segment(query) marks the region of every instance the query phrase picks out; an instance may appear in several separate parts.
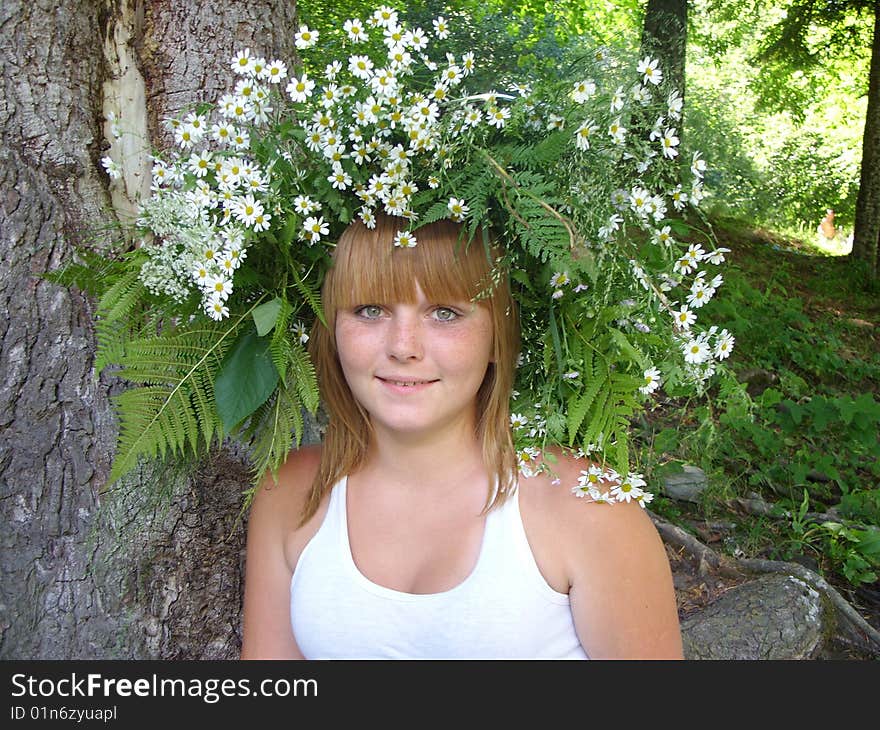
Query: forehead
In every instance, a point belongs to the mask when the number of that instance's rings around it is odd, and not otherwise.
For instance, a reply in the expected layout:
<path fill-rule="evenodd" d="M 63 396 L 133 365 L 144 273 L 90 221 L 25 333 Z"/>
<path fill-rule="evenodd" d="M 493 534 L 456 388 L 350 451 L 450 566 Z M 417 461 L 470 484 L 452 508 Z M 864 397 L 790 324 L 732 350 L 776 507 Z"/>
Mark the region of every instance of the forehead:
<path fill-rule="evenodd" d="M 452 225 L 433 225 L 416 231 L 417 245 L 412 248 L 393 247 L 394 234 L 406 224 L 399 226 L 391 219 L 385 219 L 374 231 L 361 227 L 351 235 L 343 235 L 337 247 L 324 296 L 325 309 L 339 309 L 365 303 L 418 302 L 420 290 L 425 299 L 433 302 L 448 301 L 469 301 L 477 297 L 491 282 L 492 261 L 490 251 L 479 238 L 469 241 L 459 237 L 459 227 Z"/>

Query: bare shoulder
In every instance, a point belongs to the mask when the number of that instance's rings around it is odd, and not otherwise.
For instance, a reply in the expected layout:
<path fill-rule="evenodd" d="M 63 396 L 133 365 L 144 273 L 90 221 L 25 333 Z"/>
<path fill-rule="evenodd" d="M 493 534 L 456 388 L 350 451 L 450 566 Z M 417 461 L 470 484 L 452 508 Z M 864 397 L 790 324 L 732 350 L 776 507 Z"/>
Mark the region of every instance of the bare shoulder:
<path fill-rule="evenodd" d="M 579 480 L 592 469 L 605 470 L 602 466 L 584 457 L 577 457 L 569 451 L 554 446 L 544 454 L 544 462 L 552 471 L 525 481 L 524 498 L 532 503 L 532 509 L 540 511 L 557 526 L 569 528 L 572 536 L 579 541 L 595 541 L 608 547 L 617 540 L 624 540 L 631 531 L 649 537 L 658 534 L 645 510 L 636 501 L 608 504 L 594 501 L 588 497 L 578 497 L 575 493 Z M 608 491 L 614 484 L 605 484 L 601 491 Z"/>
<path fill-rule="evenodd" d="M 301 515 L 320 462 L 320 447 L 305 447 L 291 453 L 277 474 L 277 482 L 268 474 L 254 498 L 248 520 L 247 551 L 244 610 L 242 658 L 302 658 L 290 625 L 289 586 L 299 555 L 311 536 L 316 520 L 312 519 L 300 527 Z"/>
<path fill-rule="evenodd" d="M 314 519 L 300 527 L 301 516 L 308 499 L 312 484 L 320 464 L 321 448 L 319 444 L 292 451 L 285 462 L 279 469 L 276 481 L 271 474 L 267 474 L 255 495 L 249 515 L 249 543 L 256 533 L 270 542 L 279 545 L 291 570 L 297 561 L 299 552 L 311 536 Z"/>
<path fill-rule="evenodd" d="M 269 473 L 267 473 L 255 495 L 252 509 L 259 509 L 273 512 L 283 507 L 303 506 L 308 497 L 309 491 L 320 464 L 321 446 L 317 444 L 303 447 L 297 450 L 291 451 L 283 465 L 278 469 L 277 480 Z"/>
<path fill-rule="evenodd" d="M 597 464 L 561 451 L 554 452 L 551 465 L 558 483 L 546 475 L 525 482 L 524 501 L 530 504 L 529 511 L 547 534 L 554 534 L 556 564 L 564 573 L 569 586 L 572 613 L 580 640 L 590 657 L 645 658 L 679 658 L 682 651 L 676 604 L 671 572 L 664 545 L 649 515 L 637 502 L 594 502 L 589 497 L 579 498 L 571 492 L 582 474 Z"/>

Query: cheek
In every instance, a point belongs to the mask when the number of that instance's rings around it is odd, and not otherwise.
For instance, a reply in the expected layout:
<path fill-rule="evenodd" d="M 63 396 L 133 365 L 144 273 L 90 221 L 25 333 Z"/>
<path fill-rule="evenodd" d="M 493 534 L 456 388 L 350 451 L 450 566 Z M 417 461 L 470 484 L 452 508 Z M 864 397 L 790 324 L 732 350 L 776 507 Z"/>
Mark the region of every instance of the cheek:
<path fill-rule="evenodd" d="M 471 374 L 478 379 L 482 379 L 486 368 L 493 356 L 492 332 L 490 323 L 481 323 L 480 326 L 470 329 L 451 339 L 446 350 L 446 361 L 449 368 L 457 370 L 464 374 Z"/>
<path fill-rule="evenodd" d="M 353 327 L 341 320 L 337 320 L 336 331 L 336 347 L 338 356 L 343 372 L 348 379 L 366 364 L 370 359 L 372 352 L 372 346 L 369 338 L 357 327 Z"/>

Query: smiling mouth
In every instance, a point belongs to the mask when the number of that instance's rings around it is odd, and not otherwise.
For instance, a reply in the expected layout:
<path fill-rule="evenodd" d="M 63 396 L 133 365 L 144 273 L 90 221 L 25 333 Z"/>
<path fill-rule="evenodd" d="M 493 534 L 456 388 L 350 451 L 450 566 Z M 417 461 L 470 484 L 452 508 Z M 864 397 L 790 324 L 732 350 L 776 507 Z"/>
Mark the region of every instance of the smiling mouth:
<path fill-rule="evenodd" d="M 424 385 L 436 382 L 436 380 L 396 380 L 383 378 L 377 376 L 379 380 L 386 383 L 403 387 L 412 387 L 420 385 Z"/>

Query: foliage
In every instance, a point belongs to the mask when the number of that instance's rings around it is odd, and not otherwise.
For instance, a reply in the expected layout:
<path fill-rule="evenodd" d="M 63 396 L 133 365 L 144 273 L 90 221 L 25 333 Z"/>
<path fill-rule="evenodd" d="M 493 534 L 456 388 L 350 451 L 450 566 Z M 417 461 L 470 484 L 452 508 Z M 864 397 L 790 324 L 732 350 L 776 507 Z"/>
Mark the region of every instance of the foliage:
<path fill-rule="evenodd" d="M 826 574 L 854 584 L 877 581 L 877 538 L 880 521 L 880 352 L 870 334 L 869 312 L 877 308 L 871 295 L 865 293 L 840 260 L 797 255 L 759 240 L 753 232 L 720 224 L 718 235 L 736 251 L 735 264 L 728 268 L 726 297 L 707 304 L 715 320 L 737 332 L 737 352 L 730 364 L 741 383 L 721 378 L 707 400 L 699 402 L 680 399 L 656 410 L 635 432 L 643 467 L 655 483 L 665 470 L 681 462 L 698 464 L 713 476 L 701 509 L 715 521 L 734 520 L 737 525 L 724 542 L 730 550 L 785 559 L 813 556 Z M 762 518 L 728 511 L 734 499 L 756 497 L 776 506 L 772 515 Z M 680 511 L 674 518 L 687 523 Z"/>
<path fill-rule="evenodd" d="M 313 368 L 304 347 L 310 328 L 323 320 L 319 292 L 334 240 L 358 216 L 368 225 L 379 210 L 399 217 L 399 246 L 417 245 L 418 226 L 446 216 L 461 222 L 468 238 L 488 222 L 500 238 L 505 255 L 494 263 L 497 276 L 510 276 L 520 308 L 524 346 L 512 406 L 522 469 L 529 469 L 535 450 L 555 444 L 599 454 L 625 475 L 629 473 L 628 421 L 663 378 L 669 387 L 702 391 L 734 342 L 730 333 L 694 322 L 696 309 L 711 298 L 722 280 L 706 273 L 725 259 L 709 237 L 686 247 L 675 239 L 700 223 L 687 204 L 700 202 L 705 163 L 697 152 L 683 165 L 675 128 L 682 102 L 651 59 L 618 58 L 612 49 L 582 43 L 566 54 L 552 42 L 553 74 L 541 76 L 541 62 L 503 73 L 490 62 L 486 71 L 466 52 L 476 37 L 487 50 L 498 45 L 502 62 L 517 47 L 506 34 L 490 39 L 501 21 L 458 14 L 459 26 L 441 53 L 433 41 L 427 51 L 410 21 L 400 28 L 376 12 L 358 44 L 351 29 L 316 43 L 317 33 L 303 25 L 296 39 L 303 58 L 290 67 L 241 51 L 233 61 L 235 92 L 167 121 L 179 150 L 156 155 L 152 197 L 141 205 L 135 233 L 142 240 L 138 249 L 72 267 L 57 280 L 88 285 L 98 296 L 99 368 L 115 364 L 132 387 L 117 399 L 122 425 L 113 478 L 135 467 L 138 457 L 190 458 L 230 435 L 251 443 L 256 481 L 279 466 L 303 432 L 302 409 L 315 412 L 320 401 Z M 442 40 L 448 34 L 441 21 L 415 16 Z M 640 497 L 638 475 L 632 475 L 625 498 Z M 322 10 L 335 21 L 355 5 Z M 126 161 L 106 159 L 105 168 L 113 176 Z M 680 324 L 676 318 L 686 299 L 694 306 Z"/>

